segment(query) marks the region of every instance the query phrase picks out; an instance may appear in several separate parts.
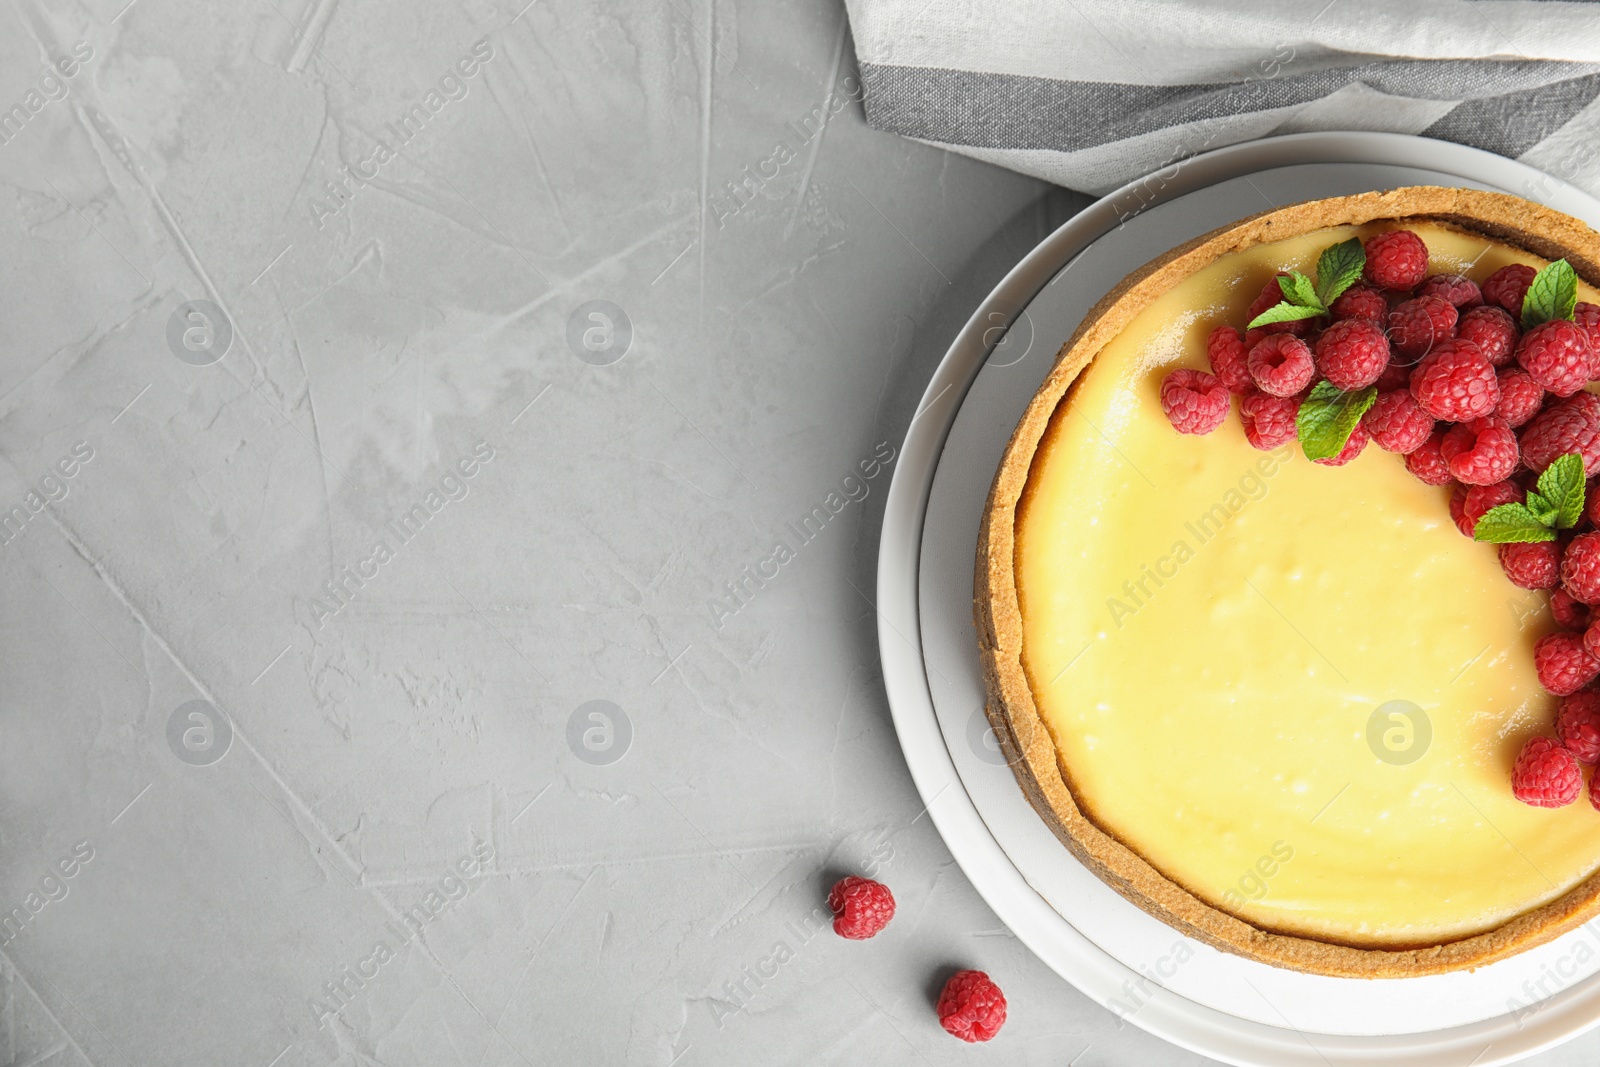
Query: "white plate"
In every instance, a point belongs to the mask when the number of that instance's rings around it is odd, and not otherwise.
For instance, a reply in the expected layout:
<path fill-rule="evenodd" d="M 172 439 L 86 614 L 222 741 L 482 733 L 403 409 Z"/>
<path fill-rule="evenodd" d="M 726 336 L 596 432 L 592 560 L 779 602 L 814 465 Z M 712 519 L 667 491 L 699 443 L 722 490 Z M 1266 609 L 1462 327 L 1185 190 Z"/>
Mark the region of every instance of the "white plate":
<path fill-rule="evenodd" d="M 1600 227 L 1600 201 L 1522 164 L 1454 144 L 1393 134 L 1325 133 L 1281 137 L 1208 153 L 1120 190 L 1071 219 L 1019 263 L 974 313 L 938 367 L 908 432 L 886 504 L 878 572 L 879 636 L 886 686 L 901 743 L 918 788 L 954 857 L 994 910 L 1043 961 L 1098 1002 L 1166 1040 L 1232 1063 L 1325 1065 L 1358 1062 L 1440 1065 L 1507 1063 L 1569 1038 L 1600 1022 L 1600 923 L 1478 971 L 1404 980 L 1362 981 L 1303 975 L 1235 957 L 1194 943 L 1122 899 L 1069 855 L 1028 805 L 987 730 L 971 609 L 973 563 L 980 512 L 1006 440 L 1062 344 L 1086 310 L 1128 272 L 1190 237 L 1277 204 L 1411 184 L 1444 184 L 1499 189 L 1537 199 Z"/>

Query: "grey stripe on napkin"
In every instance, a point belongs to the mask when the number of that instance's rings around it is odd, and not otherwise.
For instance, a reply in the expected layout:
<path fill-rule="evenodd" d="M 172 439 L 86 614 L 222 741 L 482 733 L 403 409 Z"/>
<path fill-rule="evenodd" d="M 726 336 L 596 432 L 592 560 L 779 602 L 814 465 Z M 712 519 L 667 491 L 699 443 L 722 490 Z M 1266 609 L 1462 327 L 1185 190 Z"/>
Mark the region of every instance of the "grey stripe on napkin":
<path fill-rule="evenodd" d="M 1600 141 L 1600 5 L 1560 0 L 1409 0 L 1402 9 L 1388 0 L 1334 0 L 1309 20 L 1301 6 L 1266 0 L 1110 0 L 1088 6 L 1034 0 L 848 0 L 869 124 L 1090 192 L 1103 192 L 1196 152 L 1282 131 L 1316 129 L 1366 129 L 1413 133 L 1464 144 L 1555 169 L 1560 177 L 1600 195 L 1600 153 L 1572 151 L 1571 144 Z"/>

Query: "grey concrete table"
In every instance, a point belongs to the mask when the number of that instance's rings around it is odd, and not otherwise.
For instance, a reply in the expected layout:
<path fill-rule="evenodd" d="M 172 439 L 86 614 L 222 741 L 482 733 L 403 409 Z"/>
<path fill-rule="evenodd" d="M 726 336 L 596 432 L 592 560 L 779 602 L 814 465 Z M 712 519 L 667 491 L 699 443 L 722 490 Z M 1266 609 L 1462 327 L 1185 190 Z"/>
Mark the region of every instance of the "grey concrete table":
<path fill-rule="evenodd" d="M 1036 962 L 976 897 L 931 827 L 902 762 L 880 685 L 871 595 L 880 503 L 916 396 L 959 323 L 1005 269 L 1084 200 L 863 127 L 844 12 L 835 4 L 714 0 L 407 3 L 283 0 L 204 8 L 175 0 L 20 1 L 0 15 L 0 323 L 0 575 L 5 607 L 0 788 L 0 1065 L 393 1065 L 889 1063 L 1128 1064 L 1202 1062 L 1118 1022 Z M 991 1047 L 963 1047 L 937 1028 L 930 999 L 954 966 L 986 968 L 1007 990 L 1012 1021 Z M 849 944 L 821 928 L 821 897 L 834 876 L 872 870 L 895 887 L 900 915 L 879 939 Z M 1591 1039 L 1541 1061 L 1576 1065 L 1600 1047 Z"/>

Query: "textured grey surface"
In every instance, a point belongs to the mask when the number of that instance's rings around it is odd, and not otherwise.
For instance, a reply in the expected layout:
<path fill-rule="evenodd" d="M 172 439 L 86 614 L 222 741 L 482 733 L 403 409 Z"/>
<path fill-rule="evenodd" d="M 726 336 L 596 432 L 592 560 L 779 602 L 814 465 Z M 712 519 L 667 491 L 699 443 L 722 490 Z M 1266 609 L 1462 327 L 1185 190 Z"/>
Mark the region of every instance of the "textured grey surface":
<path fill-rule="evenodd" d="M 840 7 L 770 2 L 364 4 L 351 0 L 209 8 L 167 0 L 55 5 L 23 0 L 0 13 L 0 108 L 23 108 L 1 132 L 0 507 L 14 509 L 0 537 L 4 743 L 0 747 L 0 907 L 1 1065 L 440 1065 L 886 1062 L 1202 1063 L 1116 1020 L 1037 963 L 976 897 L 929 824 L 898 751 L 878 675 L 870 591 L 888 454 L 953 330 L 1000 275 L 1082 200 L 862 126 Z M 929 1001 L 955 966 L 986 968 L 1007 989 L 1013 1018 L 993 1046 L 966 1048 L 939 1031 Z M 814 922 L 829 879 L 865 868 L 894 885 L 900 915 L 879 939 L 847 944 Z"/>

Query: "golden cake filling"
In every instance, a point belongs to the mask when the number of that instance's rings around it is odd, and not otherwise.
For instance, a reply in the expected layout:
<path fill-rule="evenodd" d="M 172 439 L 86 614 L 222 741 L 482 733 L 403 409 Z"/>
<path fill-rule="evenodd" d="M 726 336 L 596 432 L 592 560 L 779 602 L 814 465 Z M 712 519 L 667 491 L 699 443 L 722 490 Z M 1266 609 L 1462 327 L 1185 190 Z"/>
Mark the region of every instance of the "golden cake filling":
<path fill-rule="evenodd" d="M 1376 224 L 1328 229 L 1229 255 L 1192 274 L 1147 306 L 1087 367 L 1058 408 L 1034 459 L 1017 519 L 1015 575 L 1022 620 L 1022 666 L 1075 796 L 1089 818 L 1194 895 L 1263 929 L 1362 947 L 1427 946 L 1485 931 L 1562 894 L 1600 868 L 1600 817 L 1586 802 L 1546 811 L 1516 801 L 1508 787 L 1511 765 L 1526 736 L 1549 725 L 1557 701 L 1541 689 L 1533 668 L 1532 644 L 1552 629 L 1543 596 L 1510 586 L 1491 546 L 1470 541 L 1451 522 L 1445 489 L 1425 486 L 1374 445 L 1342 469 L 1314 465 L 1292 443 L 1272 452 L 1256 452 L 1238 430 L 1181 438 L 1165 419 L 1157 394 L 1163 375 L 1178 365 L 1205 369 L 1205 335 L 1220 322 L 1236 322 L 1275 271 L 1313 269 L 1319 252 L 1337 242 L 1394 227 Z M 1408 225 L 1429 245 L 1432 272 L 1457 272 L 1479 281 L 1507 263 L 1545 264 L 1530 254 L 1438 225 Z M 1600 302 L 1600 294 L 1582 284 L 1579 299 Z"/>

